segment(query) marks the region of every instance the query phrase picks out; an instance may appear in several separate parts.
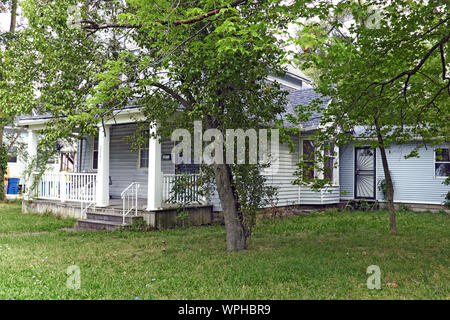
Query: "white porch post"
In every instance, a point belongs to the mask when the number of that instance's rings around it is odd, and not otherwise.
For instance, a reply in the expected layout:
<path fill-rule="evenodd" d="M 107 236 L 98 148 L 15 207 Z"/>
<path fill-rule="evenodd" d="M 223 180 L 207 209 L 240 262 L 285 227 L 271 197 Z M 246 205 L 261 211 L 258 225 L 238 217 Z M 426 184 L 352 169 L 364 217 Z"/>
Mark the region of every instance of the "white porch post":
<path fill-rule="evenodd" d="M 28 129 L 28 146 L 27 150 L 28 156 L 27 163 L 27 167 L 30 171 L 30 175 L 27 177 L 26 186 L 27 191 L 25 195 L 26 199 L 29 200 L 31 199 L 34 191 L 33 187 L 34 177 L 33 173 L 34 173 L 36 163 L 35 162 L 37 158 L 38 135 L 37 131 L 35 130 Z"/>
<path fill-rule="evenodd" d="M 149 144 L 149 157 L 148 180 L 147 211 L 159 209 L 162 207 L 162 183 L 161 160 L 161 145 L 157 138 L 150 137 Z M 150 134 L 156 133 L 157 127 L 154 123 L 150 127 Z"/>
<path fill-rule="evenodd" d="M 110 126 L 99 126 L 98 143 L 98 170 L 97 174 L 96 195 L 96 206 L 101 207 L 105 207 L 109 205 L 109 180 L 110 146 Z"/>

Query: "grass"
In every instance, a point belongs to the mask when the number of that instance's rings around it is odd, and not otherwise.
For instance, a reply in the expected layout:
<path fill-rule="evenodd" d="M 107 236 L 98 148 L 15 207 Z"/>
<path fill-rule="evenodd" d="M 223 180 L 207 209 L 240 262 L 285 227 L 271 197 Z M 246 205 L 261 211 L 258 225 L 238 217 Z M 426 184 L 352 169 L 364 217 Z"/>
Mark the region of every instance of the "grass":
<path fill-rule="evenodd" d="M 329 212 L 289 218 L 260 221 L 249 243 L 249 250 L 237 253 L 225 252 L 225 229 L 220 226 L 203 227 L 143 233 L 135 232 L 106 231 L 68 232 L 59 229 L 74 224 L 73 220 L 56 219 L 49 216 L 21 215 L 19 205 L 1 205 L 0 213 L 0 299 L 237 299 L 450 299 L 449 247 L 450 218 L 445 214 L 398 212 L 398 236 L 388 234 L 388 214 L 384 212 Z M 381 290 L 369 290 L 366 285 L 367 277 L 366 270 L 369 265 L 378 265 L 381 270 Z M 69 290 L 66 286 L 67 277 L 66 268 L 72 265 L 80 266 L 81 273 L 81 290 Z"/>

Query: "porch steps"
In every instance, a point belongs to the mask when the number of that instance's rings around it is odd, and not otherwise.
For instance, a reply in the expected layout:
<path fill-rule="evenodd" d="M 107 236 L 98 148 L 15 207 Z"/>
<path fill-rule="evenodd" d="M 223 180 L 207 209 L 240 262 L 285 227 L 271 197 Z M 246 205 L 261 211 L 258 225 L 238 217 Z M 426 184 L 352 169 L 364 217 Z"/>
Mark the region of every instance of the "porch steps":
<path fill-rule="evenodd" d="M 133 224 L 133 220 L 141 220 L 143 219 L 142 215 L 135 216 L 134 215 L 129 215 L 125 217 L 125 224 L 122 224 L 123 221 L 122 212 L 118 210 L 110 209 L 106 213 L 104 209 L 99 211 L 96 209 L 94 210 L 89 210 L 86 214 L 86 219 L 82 219 L 78 220 L 78 226 L 80 229 L 97 230 L 114 230 L 118 228 L 126 228 Z"/>

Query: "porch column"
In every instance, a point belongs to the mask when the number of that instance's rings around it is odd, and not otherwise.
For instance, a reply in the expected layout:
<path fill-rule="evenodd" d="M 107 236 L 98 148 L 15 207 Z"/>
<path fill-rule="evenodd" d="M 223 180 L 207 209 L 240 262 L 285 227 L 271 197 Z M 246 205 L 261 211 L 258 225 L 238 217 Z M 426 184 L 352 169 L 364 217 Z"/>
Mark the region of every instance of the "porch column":
<path fill-rule="evenodd" d="M 161 160 L 161 144 L 157 138 L 150 137 L 149 142 L 149 156 L 148 179 L 147 211 L 159 209 L 162 207 L 162 183 Z M 156 133 L 157 129 L 157 124 L 150 124 L 150 134 Z"/>
<path fill-rule="evenodd" d="M 28 168 L 30 173 L 27 178 L 26 185 L 26 190 L 25 196 L 26 200 L 30 200 L 33 196 L 33 192 L 34 190 L 33 185 L 34 181 L 34 177 L 33 173 L 36 168 L 37 150 L 38 142 L 38 133 L 36 130 L 28 129 L 28 146 L 27 151 L 28 155 L 27 162 L 27 170 Z"/>
<path fill-rule="evenodd" d="M 110 148 L 110 126 L 99 126 L 98 143 L 98 168 L 97 173 L 96 196 L 96 206 L 101 207 L 105 207 L 109 205 L 109 178 Z"/>

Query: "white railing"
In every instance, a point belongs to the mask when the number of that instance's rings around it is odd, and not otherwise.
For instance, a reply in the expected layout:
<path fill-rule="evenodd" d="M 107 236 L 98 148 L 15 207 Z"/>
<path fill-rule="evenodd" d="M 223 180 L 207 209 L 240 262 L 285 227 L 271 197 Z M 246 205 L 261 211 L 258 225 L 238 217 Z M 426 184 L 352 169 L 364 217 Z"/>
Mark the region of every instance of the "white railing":
<path fill-rule="evenodd" d="M 55 200 L 59 200 L 61 192 L 60 191 L 60 185 L 61 179 L 59 173 L 43 173 L 40 177 L 36 184 L 35 193 L 36 191 L 36 198 L 43 199 Z M 34 173 L 34 177 L 38 177 L 38 173 Z"/>
<path fill-rule="evenodd" d="M 197 203 L 204 203 L 205 201 L 203 197 L 198 193 L 199 187 L 197 184 L 197 179 L 199 178 L 199 174 L 163 174 L 163 182 L 162 201 L 168 203 L 168 202 L 183 203 L 187 204 L 190 203 L 194 204 Z M 178 180 L 184 188 L 181 189 L 176 195 L 173 189 Z"/>
<path fill-rule="evenodd" d="M 84 201 L 81 201 L 80 206 L 81 218 L 83 219 L 87 219 L 87 212 L 90 207 L 92 207 L 95 209 L 96 202 L 95 195 L 94 193 L 94 198 L 90 199 L 92 200 L 88 202 Z M 87 198 L 86 194 L 90 194 L 91 192 L 91 188 L 88 183 L 81 191 L 81 198 L 83 199 Z"/>
<path fill-rule="evenodd" d="M 61 173 L 45 173 L 41 175 L 36 185 L 36 198 L 40 199 L 59 200 L 63 202 L 68 201 L 91 203 L 95 202 L 96 194 L 96 173 L 67 173 L 63 172 Z M 36 172 L 35 175 L 39 175 Z"/>
<path fill-rule="evenodd" d="M 123 203 L 123 224 L 125 224 L 125 219 L 128 214 L 134 210 L 135 212 L 136 217 L 138 213 L 138 190 L 140 186 L 140 184 L 136 182 L 132 182 L 127 188 L 122 191 L 121 196 Z"/>

